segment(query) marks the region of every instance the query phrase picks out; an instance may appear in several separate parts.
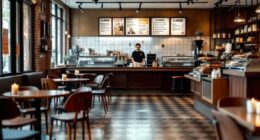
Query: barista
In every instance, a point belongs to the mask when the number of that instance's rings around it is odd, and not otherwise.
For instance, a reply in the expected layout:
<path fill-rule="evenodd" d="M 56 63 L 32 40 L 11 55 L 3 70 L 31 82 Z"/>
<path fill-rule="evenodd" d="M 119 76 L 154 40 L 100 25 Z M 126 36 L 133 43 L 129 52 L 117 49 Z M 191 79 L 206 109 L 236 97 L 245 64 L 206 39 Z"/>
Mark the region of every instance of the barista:
<path fill-rule="evenodd" d="M 141 44 L 139 43 L 138 42 L 135 46 L 136 50 L 132 52 L 132 63 L 142 63 L 144 66 L 145 62 L 145 55 L 143 51 L 141 51 Z"/>

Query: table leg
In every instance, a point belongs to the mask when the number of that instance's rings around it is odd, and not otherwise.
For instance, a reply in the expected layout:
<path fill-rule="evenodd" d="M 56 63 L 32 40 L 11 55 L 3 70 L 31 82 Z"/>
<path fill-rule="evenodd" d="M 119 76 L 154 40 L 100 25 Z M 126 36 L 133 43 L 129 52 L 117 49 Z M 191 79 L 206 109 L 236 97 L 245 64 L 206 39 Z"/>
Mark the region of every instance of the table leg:
<path fill-rule="evenodd" d="M 41 134 L 42 131 L 41 126 L 42 121 L 41 123 L 41 109 L 40 111 L 41 105 L 41 101 L 43 100 L 39 99 L 35 99 L 35 110 L 36 108 L 35 118 L 37 119 L 35 127 L 35 131 L 36 129 L 39 133 L 38 137 L 37 138 L 38 140 L 42 140 L 41 139 L 42 132 Z"/>

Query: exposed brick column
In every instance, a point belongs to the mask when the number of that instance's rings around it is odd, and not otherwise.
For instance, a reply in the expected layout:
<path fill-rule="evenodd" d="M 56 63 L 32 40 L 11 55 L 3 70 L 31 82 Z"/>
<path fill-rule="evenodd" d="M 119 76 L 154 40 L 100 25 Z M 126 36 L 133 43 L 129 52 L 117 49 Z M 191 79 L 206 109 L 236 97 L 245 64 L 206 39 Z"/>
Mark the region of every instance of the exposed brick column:
<path fill-rule="evenodd" d="M 50 31 L 50 0 L 38 0 L 36 6 L 35 4 L 34 13 L 34 70 L 37 71 L 42 71 L 46 72 L 50 67 L 51 43 L 50 36 L 51 38 Z M 41 53 L 41 15 L 41 1 L 44 1 L 46 5 L 45 8 L 46 6 L 45 14 L 46 18 L 45 18 L 48 24 L 48 29 L 49 34 L 47 39 L 48 45 L 48 51 L 44 53 Z"/>

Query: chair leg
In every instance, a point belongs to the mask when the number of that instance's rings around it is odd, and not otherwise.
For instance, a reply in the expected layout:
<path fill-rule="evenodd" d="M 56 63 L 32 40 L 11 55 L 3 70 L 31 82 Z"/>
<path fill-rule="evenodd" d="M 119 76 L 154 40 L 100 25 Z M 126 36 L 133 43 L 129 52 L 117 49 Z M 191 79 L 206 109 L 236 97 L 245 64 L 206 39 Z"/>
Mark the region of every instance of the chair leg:
<path fill-rule="evenodd" d="M 85 140 L 85 118 L 83 118 L 82 121 L 82 139 Z"/>
<path fill-rule="evenodd" d="M 48 111 L 46 111 L 45 113 L 44 111 L 45 117 L 45 123 L 46 127 L 45 125 L 46 129 L 46 134 L 48 134 Z"/>
<path fill-rule="evenodd" d="M 67 129 L 68 139 L 71 140 L 71 127 L 70 123 L 67 123 Z"/>
<path fill-rule="evenodd" d="M 52 140 L 53 127 L 54 122 L 51 118 L 51 123 L 49 135 L 49 140 Z"/>
<path fill-rule="evenodd" d="M 101 97 L 101 99 L 104 109 L 106 115 L 107 109 L 104 95 L 99 96 Z"/>
<path fill-rule="evenodd" d="M 88 115 L 86 119 L 88 132 L 89 140 L 91 140 L 91 130 L 89 121 L 89 117 Z"/>
<path fill-rule="evenodd" d="M 77 123 L 74 124 L 73 122 L 73 129 L 74 131 L 73 136 L 73 140 L 76 140 L 76 136 L 77 128 Z"/>

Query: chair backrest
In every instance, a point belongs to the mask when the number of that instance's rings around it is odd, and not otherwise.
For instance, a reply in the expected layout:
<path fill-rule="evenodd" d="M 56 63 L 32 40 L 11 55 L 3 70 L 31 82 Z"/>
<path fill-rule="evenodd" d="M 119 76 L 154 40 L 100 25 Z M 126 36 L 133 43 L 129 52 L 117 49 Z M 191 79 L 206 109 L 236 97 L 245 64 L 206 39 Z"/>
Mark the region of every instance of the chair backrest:
<path fill-rule="evenodd" d="M 217 135 L 219 140 L 230 140 L 234 139 L 239 140 L 245 140 L 245 137 L 243 133 L 240 129 L 238 125 L 229 117 L 215 110 L 212 110 L 213 119 L 215 120 L 215 127 L 218 135 Z"/>
<path fill-rule="evenodd" d="M 29 90 L 34 91 L 38 91 L 40 89 L 34 86 L 20 86 L 19 89 L 19 91 Z"/>
<path fill-rule="evenodd" d="M 99 88 L 103 88 L 101 89 L 107 88 L 107 87 L 109 83 L 109 78 L 106 76 L 103 80 L 101 84 L 100 83 Z"/>
<path fill-rule="evenodd" d="M 100 84 L 101 84 L 104 78 L 104 75 L 97 75 L 94 80 L 95 83 Z"/>
<path fill-rule="evenodd" d="M 97 75 L 94 73 L 85 73 L 79 78 L 87 78 L 91 81 L 93 82 L 95 78 Z"/>
<path fill-rule="evenodd" d="M 54 79 L 48 78 L 41 78 L 42 89 L 45 90 L 57 90 L 58 89 L 58 85 L 52 80 Z"/>
<path fill-rule="evenodd" d="M 77 113 L 81 111 L 88 111 L 91 107 L 92 96 L 91 91 L 83 91 L 81 92 L 76 92 L 69 96 L 64 105 L 64 110 L 67 112 L 75 112 Z"/>
<path fill-rule="evenodd" d="M 228 97 L 226 98 L 225 98 L 218 100 L 217 106 L 218 108 L 221 107 L 230 107 L 234 106 L 232 107 L 237 106 L 246 106 L 246 98 L 240 97 Z"/>
<path fill-rule="evenodd" d="M 55 74 L 48 74 L 47 77 L 48 78 L 52 79 L 59 78 L 61 77 Z"/>
<path fill-rule="evenodd" d="M 113 73 L 109 73 L 105 76 L 108 77 L 108 86 L 111 87 L 112 80 L 113 76 Z"/>
<path fill-rule="evenodd" d="M 4 97 L 0 97 L 0 120 L 5 119 L 11 119 L 16 117 L 20 115 L 20 112 L 17 106 L 16 102 L 15 102 L 12 100 L 8 98 Z"/>

